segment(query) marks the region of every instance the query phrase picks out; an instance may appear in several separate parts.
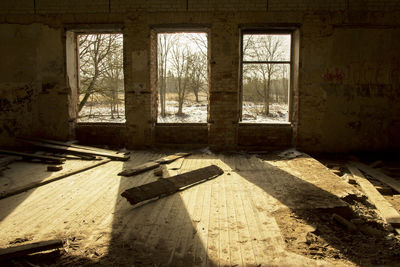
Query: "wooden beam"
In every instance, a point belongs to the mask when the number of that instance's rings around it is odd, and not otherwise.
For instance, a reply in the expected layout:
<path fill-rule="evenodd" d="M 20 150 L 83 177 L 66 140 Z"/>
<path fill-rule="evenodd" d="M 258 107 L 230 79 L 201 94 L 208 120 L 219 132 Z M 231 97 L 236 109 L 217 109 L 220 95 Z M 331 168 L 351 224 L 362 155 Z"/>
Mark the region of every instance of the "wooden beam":
<path fill-rule="evenodd" d="M 44 241 L 28 244 L 0 249 L 0 260 L 5 260 L 17 257 L 19 257 L 23 256 L 37 252 L 43 251 L 60 248 L 63 247 L 63 242 L 64 241 L 56 239 L 58 240 L 52 240 Z"/>
<path fill-rule="evenodd" d="M 50 183 L 70 176 L 79 173 L 107 163 L 111 161 L 111 159 L 104 159 L 100 161 L 98 161 L 92 165 L 88 166 L 75 170 L 73 170 L 61 175 L 44 181 L 34 182 L 14 189 L 10 191 L 6 192 L 0 194 L 0 199 L 6 198 L 15 195 L 19 194 L 28 190 L 42 186 Z"/>
<path fill-rule="evenodd" d="M 376 179 L 389 186 L 395 190 L 400 193 L 400 181 L 394 179 L 384 174 L 380 171 L 376 169 L 370 167 L 362 163 L 358 162 L 351 162 L 351 164 L 355 166 L 364 172 Z"/>
<path fill-rule="evenodd" d="M 110 154 L 122 155 L 126 155 L 125 153 L 121 153 L 117 151 L 106 149 L 98 148 L 96 147 L 79 145 L 71 143 L 58 141 L 54 140 L 37 138 L 21 138 L 21 139 L 29 141 L 34 141 L 51 144 L 55 145 L 59 145 L 68 147 L 72 147 L 82 149 L 98 152 L 102 152 Z M 127 152 L 128 154 L 130 153 L 128 152 Z"/>
<path fill-rule="evenodd" d="M 156 162 L 162 164 L 167 164 L 172 162 L 180 158 L 185 157 L 190 155 L 192 153 L 175 153 L 177 154 L 170 155 L 159 159 L 154 162 Z"/>
<path fill-rule="evenodd" d="M 149 170 L 155 169 L 161 165 L 159 164 L 167 164 L 172 162 L 180 158 L 190 155 L 190 153 L 175 153 L 177 154 L 170 155 L 159 159 L 154 161 L 150 161 L 146 163 L 137 166 L 133 168 L 124 170 L 119 173 L 118 175 L 123 176 L 132 176 L 145 172 Z"/>
<path fill-rule="evenodd" d="M 127 176 L 125 177 L 136 175 L 156 168 L 160 166 L 160 164 L 156 162 L 148 162 L 143 164 L 142 164 L 135 167 L 131 169 L 126 169 L 117 174 L 121 176 Z"/>
<path fill-rule="evenodd" d="M 126 161 L 131 157 L 126 155 L 114 154 L 116 153 L 111 154 L 106 152 L 96 151 L 78 148 L 61 145 L 49 144 L 41 142 L 26 140 L 24 141 L 28 143 L 42 148 L 46 148 L 51 150 L 62 151 L 62 152 L 74 155 L 90 155 L 101 156 L 110 158 L 114 160 L 119 160 Z"/>
<path fill-rule="evenodd" d="M 48 162 L 52 162 L 60 164 L 61 163 L 65 162 L 66 159 L 61 157 L 56 157 L 41 155 L 30 153 L 19 152 L 15 151 L 9 150 L 0 149 L 0 153 L 3 154 L 14 155 L 24 157 L 22 158 L 37 159 L 42 160 Z"/>
<path fill-rule="evenodd" d="M 382 216 L 388 223 L 395 224 L 400 224 L 400 215 L 394 207 L 381 195 L 373 185 L 369 182 L 355 166 L 351 165 L 346 165 L 366 195 L 376 207 Z"/>

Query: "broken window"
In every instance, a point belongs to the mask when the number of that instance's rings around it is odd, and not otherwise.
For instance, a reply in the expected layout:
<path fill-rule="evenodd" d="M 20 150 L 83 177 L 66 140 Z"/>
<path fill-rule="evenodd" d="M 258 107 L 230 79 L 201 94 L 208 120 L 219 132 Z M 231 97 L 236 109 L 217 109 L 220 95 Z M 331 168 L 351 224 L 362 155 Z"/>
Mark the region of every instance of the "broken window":
<path fill-rule="evenodd" d="M 207 119 L 208 93 L 208 47 L 207 34 L 204 32 L 175 32 L 171 33 L 157 33 L 157 52 L 158 82 L 157 86 L 158 90 L 158 112 L 157 123 L 205 123 Z"/>
<path fill-rule="evenodd" d="M 242 36 L 242 88 L 241 97 L 242 101 L 241 116 L 241 122 L 250 123 L 280 123 L 289 121 L 290 80 L 291 74 L 292 57 L 291 48 L 292 37 L 291 33 L 245 32 Z"/>
<path fill-rule="evenodd" d="M 79 67 L 79 87 L 78 122 L 110 122 L 121 123 L 125 122 L 124 80 L 123 65 L 123 35 L 115 33 L 95 33 L 91 34 L 77 34 Z"/>

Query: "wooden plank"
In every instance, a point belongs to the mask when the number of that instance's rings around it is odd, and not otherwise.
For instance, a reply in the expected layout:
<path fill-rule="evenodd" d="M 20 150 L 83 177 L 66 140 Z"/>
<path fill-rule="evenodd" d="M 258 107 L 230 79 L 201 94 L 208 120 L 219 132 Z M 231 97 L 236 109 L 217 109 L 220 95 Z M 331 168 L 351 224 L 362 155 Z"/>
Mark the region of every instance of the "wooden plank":
<path fill-rule="evenodd" d="M 395 190 L 400 193 L 400 181 L 394 179 L 384 174 L 378 170 L 376 169 L 374 169 L 362 163 L 358 162 L 352 162 L 350 163 L 366 173 L 370 175 L 376 179 L 386 184 L 391 187 Z"/>
<path fill-rule="evenodd" d="M 64 246 L 62 240 L 52 240 L 44 241 L 28 244 L 2 249 L 0 249 L 0 260 L 4 260 L 22 256 L 30 254 L 37 252 L 43 251 L 60 248 Z"/>
<path fill-rule="evenodd" d="M 111 161 L 110 159 L 104 159 L 100 161 L 99 161 L 92 165 L 88 166 L 75 170 L 73 170 L 69 172 L 64 174 L 44 181 L 34 182 L 27 185 L 22 186 L 7 192 L 1 193 L 0 194 L 0 199 L 6 198 L 15 195 L 19 194 L 28 190 L 42 186 L 50 183 L 67 177 L 96 167 L 102 165 Z"/>
<path fill-rule="evenodd" d="M 189 153 L 175 153 L 177 154 L 170 155 L 159 159 L 154 162 L 156 162 L 162 164 L 167 164 L 172 162 L 176 160 L 177 159 L 188 156 L 191 154 Z"/>
<path fill-rule="evenodd" d="M 135 167 L 131 169 L 126 169 L 117 174 L 120 176 L 125 176 L 127 177 L 132 176 L 145 172 L 149 170 L 155 169 L 160 166 L 160 164 L 156 162 L 151 162 L 148 162 Z"/>
<path fill-rule="evenodd" d="M 212 165 L 205 167 L 195 170 L 174 176 L 167 180 L 174 184 L 177 188 L 182 189 L 186 187 L 191 186 L 197 183 L 214 178 L 219 175 L 223 174 L 224 173 L 222 169 L 215 165 Z"/>
<path fill-rule="evenodd" d="M 123 155 L 129 154 L 131 152 L 124 153 L 112 150 L 99 148 L 90 146 L 78 145 L 73 143 L 67 142 L 63 142 L 54 140 L 37 138 L 20 138 L 20 139 L 29 141 L 33 141 L 62 146 L 71 147 L 88 150 L 98 152 L 102 152 L 110 154 Z"/>
<path fill-rule="evenodd" d="M 389 223 L 400 224 L 400 214 L 393 207 L 376 189 L 362 174 L 356 167 L 351 165 L 347 165 L 348 168 L 357 182 L 363 190 L 367 196 L 376 207 L 379 211 L 384 219 Z"/>
<path fill-rule="evenodd" d="M 67 159 L 63 158 L 50 156 L 40 155 L 37 154 L 20 152 L 9 150 L 0 149 L 0 153 L 3 154 L 14 155 L 24 157 L 22 158 L 37 159 L 42 160 L 47 162 L 62 163 Z"/>
<path fill-rule="evenodd" d="M 158 197 L 163 197 L 169 195 L 193 185 L 207 180 L 212 179 L 223 173 L 223 170 L 218 167 L 213 165 L 199 169 L 182 174 L 177 175 L 167 179 L 160 179 L 157 181 L 129 189 L 124 192 L 120 195 L 124 197 L 133 205 L 134 205 L 143 201 L 152 199 Z"/>
<path fill-rule="evenodd" d="M 93 156 L 93 155 L 106 157 L 110 158 L 114 160 L 120 160 L 125 161 L 129 159 L 130 157 L 128 156 L 116 154 L 112 154 L 104 152 L 95 151 L 66 146 L 60 145 L 48 144 L 40 142 L 35 141 L 25 140 L 25 142 L 29 143 L 38 147 L 45 148 L 58 151 L 62 151 L 62 152 L 74 155 L 89 155 Z"/>
<path fill-rule="evenodd" d="M 119 173 L 118 175 L 123 176 L 132 176 L 145 172 L 149 170 L 155 169 L 161 165 L 159 164 L 167 164 L 172 162 L 180 158 L 181 158 L 191 154 L 189 153 L 176 153 L 176 154 L 161 158 L 157 160 L 151 161 L 148 162 L 130 169 L 125 170 Z"/>

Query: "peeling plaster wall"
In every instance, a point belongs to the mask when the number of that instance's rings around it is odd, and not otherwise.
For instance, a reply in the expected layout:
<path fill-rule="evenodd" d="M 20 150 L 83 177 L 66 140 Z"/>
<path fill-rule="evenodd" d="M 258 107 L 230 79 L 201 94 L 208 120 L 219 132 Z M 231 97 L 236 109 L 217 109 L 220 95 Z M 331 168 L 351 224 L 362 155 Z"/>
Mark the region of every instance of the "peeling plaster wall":
<path fill-rule="evenodd" d="M 62 31 L 50 28 L 37 22 L 29 25 L 11 24 L 0 24 L 0 57 L 2 61 L 0 65 L 0 92 L 1 96 L 0 103 L 1 116 L 0 130 L 1 144 L 6 145 L 13 145 L 13 137 L 32 135 L 54 138 L 67 138 L 69 132 L 68 117 L 68 110 L 69 106 L 67 101 L 68 89 L 65 85 L 64 72 L 64 61 Z"/>
<path fill-rule="evenodd" d="M 217 150 L 230 149 L 257 149 L 295 145 L 299 148 L 308 151 L 347 152 L 357 150 L 376 150 L 400 148 L 400 101 L 399 75 L 400 70 L 398 44 L 400 40 L 400 5 L 398 1 L 353 0 L 333 1 L 252 0 L 248 1 L 161 1 L 157 0 L 145 1 L 110 0 L 106 1 L 58 1 L 36 0 L 34 5 L 29 0 L 7 1 L 0 3 L 0 57 L 3 61 L 0 65 L 0 145 L 11 145 L 14 136 L 34 135 L 65 140 L 75 134 L 82 140 L 89 140 L 92 144 L 109 142 L 110 138 L 120 138 L 111 142 L 133 148 L 145 148 L 169 143 L 187 145 L 201 143 Z M 247 126 L 238 123 L 239 111 L 240 66 L 239 53 L 240 26 L 274 27 L 295 25 L 299 28 L 299 64 L 293 107 L 294 120 L 292 125 Z M 187 25 L 203 26 L 209 29 L 209 56 L 210 87 L 208 124 L 188 126 L 156 126 L 157 95 L 155 90 L 156 80 L 156 51 L 153 28 L 161 26 L 171 27 L 181 27 Z M 70 74 L 74 58 L 66 58 L 66 46 L 72 45 L 65 36 L 67 26 L 82 25 L 97 27 L 103 24 L 123 24 L 124 42 L 124 61 L 126 100 L 126 124 L 117 126 L 85 125 L 75 127 L 76 105 L 76 77 Z M 89 138 L 84 133 L 91 133 Z"/>
<path fill-rule="evenodd" d="M 358 25 L 350 26 L 337 25 L 328 30 L 321 36 L 309 35 L 302 38 L 302 90 L 300 90 L 300 102 L 299 135 L 298 144 L 308 150 L 340 151 L 345 150 L 375 150 L 399 147 L 400 105 L 399 70 L 400 54 L 397 48 L 400 37 L 400 27 L 390 27 L 362 26 Z"/>

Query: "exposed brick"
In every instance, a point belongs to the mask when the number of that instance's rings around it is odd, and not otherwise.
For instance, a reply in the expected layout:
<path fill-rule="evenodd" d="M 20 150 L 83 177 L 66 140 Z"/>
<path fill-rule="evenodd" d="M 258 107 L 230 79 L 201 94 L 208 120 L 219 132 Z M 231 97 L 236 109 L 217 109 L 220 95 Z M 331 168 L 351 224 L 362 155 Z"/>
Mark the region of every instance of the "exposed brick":
<path fill-rule="evenodd" d="M 155 144 L 179 144 L 183 145 L 188 144 L 195 144 L 204 146 L 208 144 L 208 134 L 207 125 L 157 125 L 155 128 Z"/>
<path fill-rule="evenodd" d="M 51 13 L 55 14 L 66 13 L 107 13 L 109 10 L 109 4 L 108 0 L 56 0 L 58 1 L 52 0 L 36 0 L 36 5 L 37 13 L 42 14 L 46 14 Z"/>
<path fill-rule="evenodd" d="M 186 0 L 172 0 L 168 1 L 160 0 L 134 0 L 136 1 L 128 0 L 110 0 L 111 12 L 122 13 L 132 11 L 142 10 L 153 11 L 186 11 Z"/>
<path fill-rule="evenodd" d="M 279 148 L 288 147 L 292 146 L 292 127 L 289 125 L 239 125 L 238 130 L 238 146 L 245 148 L 252 149 L 275 148 Z"/>
<path fill-rule="evenodd" d="M 236 10 L 247 11 L 267 11 L 267 6 L 268 0 L 249 0 L 245 1 L 237 0 L 189 0 L 188 5 L 188 10 L 195 11 L 232 11 Z"/>
<path fill-rule="evenodd" d="M 34 0 L 1 0 L 0 3 L 0 14 L 32 14 L 35 12 L 34 7 Z"/>
<path fill-rule="evenodd" d="M 380 11 L 396 11 L 400 10 L 400 1 L 396 0 L 350 0 L 349 3 L 349 10 L 361 10 Z"/>
<path fill-rule="evenodd" d="M 300 0 L 296 1 L 290 0 L 268 0 L 268 11 L 322 11 L 320 10 L 327 11 L 336 11 L 345 10 L 347 6 L 346 0 Z"/>

